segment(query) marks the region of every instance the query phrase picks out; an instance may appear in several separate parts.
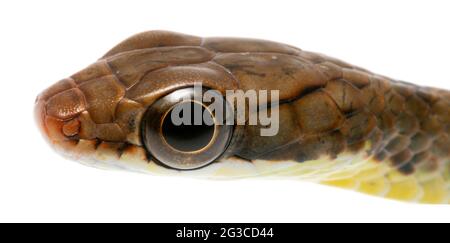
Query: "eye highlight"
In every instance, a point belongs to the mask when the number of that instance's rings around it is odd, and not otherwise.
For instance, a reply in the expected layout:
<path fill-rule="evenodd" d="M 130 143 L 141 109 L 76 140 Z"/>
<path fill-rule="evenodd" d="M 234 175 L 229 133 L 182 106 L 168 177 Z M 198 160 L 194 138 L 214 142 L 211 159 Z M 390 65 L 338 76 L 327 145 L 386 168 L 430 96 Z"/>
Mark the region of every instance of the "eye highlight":
<path fill-rule="evenodd" d="M 161 98 L 148 108 L 142 120 L 142 139 L 146 149 L 157 161 L 166 166 L 174 169 L 185 170 L 196 169 L 207 165 L 213 162 L 224 153 L 231 139 L 233 131 L 233 126 L 227 124 L 212 110 L 208 107 L 208 103 L 195 99 L 197 90 L 193 88 L 185 88 L 173 92 Z M 224 104 L 225 112 L 232 112 L 222 95 L 218 95 Z"/>
<path fill-rule="evenodd" d="M 177 115 L 173 108 L 166 114 L 162 121 L 162 135 L 166 142 L 175 149 L 184 152 L 194 152 L 205 148 L 213 141 L 215 130 L 214 117 L 205 106 L 196 102 L 192 102 L 188 101 L 177 104 L 175 107 L 179 108 L 182 112 L 185 111 L 190 112 L 190 114 L 181 114 L 184 116 L 189 116 L 190 124 L 182 124 L 178 125 L 174 123 L 173 118 Z M 194 118 L 196 114 L 195 111 L 200 111 L 204 118 L 201 120 L 201 124 L 195 124 Z"/>

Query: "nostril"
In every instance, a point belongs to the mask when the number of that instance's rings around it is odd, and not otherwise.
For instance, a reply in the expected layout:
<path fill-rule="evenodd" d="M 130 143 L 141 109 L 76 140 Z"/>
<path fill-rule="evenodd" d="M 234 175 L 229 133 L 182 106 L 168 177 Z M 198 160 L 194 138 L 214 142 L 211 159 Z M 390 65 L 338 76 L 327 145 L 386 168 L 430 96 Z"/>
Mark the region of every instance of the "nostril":
<path fill-rule="evenodd" d="M 78 119 L 74 119 L 69 121 L 68 121 L 63 125 L 62 130 L 64 135 L 70 137 L 77 135 L 79 132 L 81 125 L 80 121 Z"/>
<path fill-rule="evenodd" d="M 63 120 L 47 115 L 46 107 L 46 103 L 43 99 L 39 99 L 34 108 L 34 112 L 35 118 L 37 125 L 43 136 L 46 140 L 52 144 L 62 141 L 66 140 L 66 135 L 62 132 L 64 131 L 63 127 L 66 123 Z M 65 128 L 67 133 L 71 133 L 75 130 L 76 126 L 72 124 Z"/>

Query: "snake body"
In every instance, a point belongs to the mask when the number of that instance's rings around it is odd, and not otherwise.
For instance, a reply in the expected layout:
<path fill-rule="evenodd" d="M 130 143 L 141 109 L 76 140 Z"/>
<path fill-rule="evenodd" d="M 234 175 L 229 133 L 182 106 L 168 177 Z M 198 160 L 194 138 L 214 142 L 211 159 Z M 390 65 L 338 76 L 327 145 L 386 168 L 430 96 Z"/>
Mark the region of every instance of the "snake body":
<path fill-rule="evenodd" d="M 113 48 L 95 63 L 75 74 L 54 84 L 38 96 L 35 110 L 38 123 L 46 138 L 59 151 L 76 159 L 98 167 L 113 167 L 144 172 L 164 173 L 176 175 L 187 174 L 218 178 L 233 178 L 259 176 L 299 178 L 356 190 L 366 193 L 401 200 L 428 203 L 450 203 L 450 92 L 435 88 L 421 87 L 389 78 L 324 55 L 305 51 L 288 45 L 269 41 L 239 38 L 204 38 L 166 31 L 149 31 L 130 37 Z M 197 82 L 220 92 L 228 90 L 279 90 L 280 130 L 274 137 L 264 137 L 259 134 L 261 126 L 235 126 L 232 139 L 221 157 L 213 163 L 198 170 L 180 171 L 167 168 L 156 163 L 142 141 L 141 123 L 147 109 L 160 98 L 181 88 L 193 86 Z"/>

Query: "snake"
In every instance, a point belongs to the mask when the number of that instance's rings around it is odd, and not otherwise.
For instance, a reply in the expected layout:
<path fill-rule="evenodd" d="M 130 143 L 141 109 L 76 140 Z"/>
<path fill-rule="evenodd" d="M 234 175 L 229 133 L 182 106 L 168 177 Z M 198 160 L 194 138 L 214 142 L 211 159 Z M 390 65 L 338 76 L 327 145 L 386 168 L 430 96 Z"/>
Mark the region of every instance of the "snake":
<path fill-rule="evenodd" d="M 245 38 L 219 37 L 202 37 L 167 31 L 147 31 L 132 36 L 112 48 L 102 57 L 84 69 L 57 82 L 39 94 L 34 105 L 34 112 L 38 126 L 45 139 L 59 154 L 93 167 L 108 169 L 122 169 L 136 172 L 211 179 L 270 178 L 303 180 L 353 190 L 375 196 L 402 201 L 429 204 L 450 204 L 450 92 L 443 89 L 424 87 L 383 76 L 332 57 L 303 50 L 293 46 L 273 41 Z M 228 90 L 255 91 L 258 99 L 262 90 L 278 90 L 278 102 L 275 107 L 267 98 L 266 112 L 278 111 L 278 132 L 272 136 L 262 136 L 260 132 L 267 124 L 216 124 L 215 113 L 207 111 L 214 124 L 195 126 L 176 126 L 167 119 L 175 107 L 183 102 L 189 107 L 198 106 L 205 110 L 209 109 L 205 104 L 192 102 L 194 91 L 193 87 L 199 83 L 203 86 L 202 93 L 210 89 L 223 98 Z M 230 112 L 236 112 L 236 107 L 232 107 Z"/>

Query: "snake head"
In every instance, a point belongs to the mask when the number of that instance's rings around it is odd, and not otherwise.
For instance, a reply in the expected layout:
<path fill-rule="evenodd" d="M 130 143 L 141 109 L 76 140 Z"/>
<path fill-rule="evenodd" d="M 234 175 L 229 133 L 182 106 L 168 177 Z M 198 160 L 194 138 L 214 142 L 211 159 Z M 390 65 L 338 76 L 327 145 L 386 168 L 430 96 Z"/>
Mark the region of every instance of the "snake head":
<path fill-rule="evenodd" d="M 344 119 L 336 104 L 323 89 L 329 80 L 337 79 L 343 75 L 342 69 L 330 59 L 287 45 L 269 41 L 237 38 L 203 38 L 165 31 L 151 31 L 135 35 L 118 44 L 96 62 L 45 90 L 37 99 L 36 110 L 39 125 L 45 136 L 59 150 L 80 160 L 90 159 L 114 161 L 131 160 L 142 161 L 148 164 L 158 164 L 177 169 L 196 169 L 212 163 L 222 156 L 239 158 L 249 161 L 257 159 L 290 160 L 309 158 L 305 155 L 322 153 L 313 151 L 276 152 L 277 148 L 294 146 L 309 133 L 318 134 L 336 130 L 342 123 Z M 279 107 L 280 118 L 276 122 L 282 124 L 280 131 L 270 137 L 260 137 L 260 131 L 265 125 L 250 126 L 243 124 L 232 126 L 214 124 L 214 128 L 188 133 L 169 126 L 165 119 L 182 98 L 189 100 L 195 95 L 191 88 L 197 84 L 202 84 L 202 92 L 213 91 L 233 106 L 231 110 L 236 114 L 236 105 L 225 97 L 228 91 L 254 92 L 259 102 L 263 91 L 278 91 L 277 100 L 286 104 Z M 193 147 L 199 133 L 207 137 L 203 147 L 184 151 L 186 145 Z M 273 101 L 270 97 L 256 106 L 267 105 Z M 253 110 L 250 104 L 244 104 L 246 111 Z M 197 103 L 202 107 L 209 111 L 203 102 Z M 119 162 L 122 167 L 133 163 Z M 211 114 L 212 120 L 216 119 L 215 114 Z M 338 65 L 348 65 L 339 61 Z"/>
<path fill-rule="evenodd" d="M 192 87 L 199 83 L 203 87 L 201 92 L 213 91 L 227 103 L 226 91 L 254 91 L 257 97 L 261 91 L 280 91 L 277 100 L 290 101 L 301 95 L 321 87 L 326 83 L 327 75 L 333 75 L 333 67 L 324 69 L 309 60 L 321 57 L 287 45 L 263 40 L 228 38 L 203 38 L 165 31 L 151 31 L 132 36 L 113 48 L 99 60 L 73 75 L 54 84 L 38 96 L 36 104 L 36 115 L 39 126 L 47 139 L 57 150 L 78 160 L 111 161 L 121 167 L 134 167 L 137 163 L 141 167 L 156 164 L 166 167 L 185 170 L 200 168 L 213 162 L 224 155 L 251 160 L 276 147 L 282 146 L 301 136 L 298 127 L 293 124 L 294 118 L 290 109 L 281 109 L 284 126 L 278 135 L 271 138 L 260 138 L 258 127 L 218 125 L 200 130 L 182 131 L 166 122 L 166 118 L 175 106 L 182 103 L 179 99 L 190 100 L 194 94 Z M 198 131 L 209 139 L 203 141 L 204 147 L 195 147 L 197 134 L 191 131 Z M 204 103 L 200 102 L 200 106 L 209 111 Z M 211 114 L 211 119 L 216 119 L 215 114 Z M 234 106 L 231 112 L 237 112 Z M 306 112 L 313 112 L 313 108 Z"/>
<path fill-rule="evenodd" d="M 54 84 L 39 95 L 36 100 L 35 113 L 38 125 L 47 141 L 58 151 L 77 160 L 87 161 L 91 164 L 104 164 L 113 165 L 136 168 L 136 163 L 141 167 L 154 166 L 157 161 L 150 152 L 150 149 L 158 154 L 165 148 L 171 148 L 168 144 L 146 146 L 152 142 L 141 133 L 143 121 L 158 121 L 175 103 L 171 101 L 152 106 L 155 102 L 178 90 L 191 87 L 196 83 L 202 83 L 206 87 L 223 92 L 227 89 L 235 89 L 237 85 L 233 77 L 220 65 L 210 62 L 215 55 L 213 51 L 200 47 L 201 38 L 164 31 L 154 31 L 140 34 L 126 40 L 109 51 L 105 56 L 86 68 Z M 195 168 L 204 164 L 206 159 L 209 163 L 223 152 L 230 138 L 230 128 L 226 133 L 221 135 L 221 145 L 209 158 L 191 152 L 179 152 L 179 149 L 173 149 L 174 154 L 173 159 L 179 161 L 182 156 L 186 162 L 178 167 L 184 169 Z M 148 127 L 155 126 L 156 138 L 162 137 L 161 132 L 157 125 L 146 123 Z M 213 132 L 215 142 L 219 131 L 215 126 Z M 151 106 L 153 113 L 147 112 Z M 161 117 L 147 117 L 152 115 Z M 161 110 L 164 105 L 166 110 Z M 170 132 L 174 136 L 178 134 Z"/>

